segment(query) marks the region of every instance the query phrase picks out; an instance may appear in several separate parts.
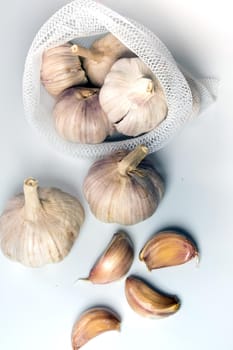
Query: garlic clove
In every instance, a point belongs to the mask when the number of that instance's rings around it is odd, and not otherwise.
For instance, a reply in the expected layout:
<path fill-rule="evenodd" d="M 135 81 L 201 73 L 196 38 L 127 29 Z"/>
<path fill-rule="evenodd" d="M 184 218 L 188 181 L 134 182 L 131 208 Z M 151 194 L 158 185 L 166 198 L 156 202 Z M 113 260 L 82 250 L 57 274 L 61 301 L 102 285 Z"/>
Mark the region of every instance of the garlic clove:
<path fill-rule="evenodd" d="M 111 123 L 113 123 L 118 132 L 130 136 L 137 136 L 143 133 L 151 130 L 158 126 L 167 116 L 168 109 L 165 95 L 161 86 L 158 80 L 149 68 L 138 58 L 123 58 L 114 63 L 106 77 L 100 92 L 100 103 L 107 115 Z"/>
<path fill-rule="evenodd" d="M 84 58 L 83 61 L 84 68 L 91 82 L 96 86 L 100 87 L 104 84 L 104 80 L 112 65 L 116 60 L 122 57 L 131 57 L 135 56 L 132 52 L 119 41 L 116 37 L 109 33 L 102 38 L 95 41 L 92 45 L 90 49 L 78 45 L 74 45 L 71 49 L 72 53 Z"/>
<path fill-rule="evenodd" d="M 129 270 L 132 264 L 134 255 L 133 246 L 132 242 L 127 234 L 123 232 L 117 232 L 112 238 L 110 242 L 105 250 L 101 256 L 91 270 L 87 280 L 91 281 L 94 284 L 104 284 L 112 282 L 118 280 L 124 276 Z"/>
<path fill-rule="evenodd" d="M 99 103 L 99 89 L 83 87 L 79 87 L 77 88 L 71 88 L 65 91 L 60 97 L 53 109 L 53 115 L 55 124 L 55 128 L 61 137 L 71 142 L 75 142 L 93 144 L 102 142 L 109 135 L 114 131 L 110 124 L 105 113 Z"/>
<path fill-rule="evenodd" d="M 179 310 L 180 306 L 180 302 L 177 297 L 167 295 L 163 293 L 159 292 L 152 288 L 147 284 L 140 279 L 135 277 L 130 276 L 126 279 L 125 286 L 125 294 L 128 302 L 131 307 L 135 312 L 144 317 L 153 318 L 157 318 L 166 317 L 173 314 Z"/>
<path fill-rule="evenodd" d="M 120 331 L 120 320 L 118 316 L 114 312 L 110 310 L 105 308 L 100 307 L 98 308 L 93 308 L 86 311 L 81 316 L 75 324 L 73 328 L 72 335 L 72 346 L 73 350 L 78 350 L 89 341 L 93 338 L 107 331 L 114 331 L 112 330 Z"/>
<path fill-rule="evenodd" d="M 49 93 L 54 96 L 57 96 L 61 93 L 66 89 L 72 86 L 80 84 L 87 84 L 87 78 L 83 69 L 82 70 L 80 59 L 74 54 L 72 54 L 71 48 L 71 44 L 67 44 L 62 45 L 49 49 L 45 51 L 42 58 L 41 73 L 41 81 L 44 86 Z"/>
<path fill-rule="evenodd" d="M 38 267 L 50 263 L 54 263 L 62 260 L 69 252 L 72 247 L 74 242 L 78 235 L 81 226 L 84 220 L 84 211 L 79 201 L 74 197 L 55 188 L 38 188 L 38 181 L 32 178 L 29 178 L 24 181 L 24 194 L 20 194 L 9 201 L 4 212 L 0 218 L 0 243 L 2 251 L 6 256 L 27 266 L 34 267 Z"/>
<path fill-rule="evenodd" d="M 194 258 L 199 256 L 197 248 L 193 242 L 185 236 L 175 231 L 161 231 L 152 237 L 145 245 L 141 251 L 139 255 L 139 259 L 144 262 L 149 270 L 178 265 L 184 264 Z"/>
<path fill-rule="evenodd" d="M 90 169 L 84 181 L 83 189 L 85 197 L 93 214 L 100 220 L 106 222 L 113 222 L 128 225 L 135 224 L 148 218 L 155 212 L 164 193 L 164 186 L 161 178 L 148 162 L 143 161 L 148 152 L 147 147 L 140 145 L 131 152 L 123 150 L 106 157 L 94 163 Z"/>

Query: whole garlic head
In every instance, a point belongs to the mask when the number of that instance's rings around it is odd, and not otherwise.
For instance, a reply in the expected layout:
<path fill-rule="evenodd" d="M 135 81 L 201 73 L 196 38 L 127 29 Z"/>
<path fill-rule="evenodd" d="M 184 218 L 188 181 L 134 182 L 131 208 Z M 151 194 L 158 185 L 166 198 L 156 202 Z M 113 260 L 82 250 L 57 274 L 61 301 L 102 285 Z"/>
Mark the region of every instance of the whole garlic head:
<path fill-rule="evenodd" d="M 55 188 L 38 188 L 38 181 L 32 178 L 29 178 L 24 181 L 24 194 L 20 194 L 9 201 L 4 212 L 0 218 L 0 243 L 3 253 L 8 257 L 30 267 L 38 267 L 50 263 L 60 262 L 69 252 L 74 242 L 77 237 L 81 226 L 84 220 L 84 211 L 79 201 L 74 197 Z"/>
<path fill-rule="evenodd" d="M 53 112 L 55 127 L 60 136 L 69 141 L 74 142 L 94 144 L 102 142 L 111 132 L 110 124 L 106 115 L 99 103 L 99 89 L 88 88 L 82 87 L 84 88 L 70 88 L 64 92 L 55 105 Z"/>
<path fill-rule="evenodd" d="M 42 60 L 41 73 L 41 81 L 44 86 L 49 93 L 54 96 L 57 96 L 61 93 L 66 89 L 70 87 L 74 86 L 78 84 L 87 84 L 87 78 L 83 69 L 82 70 L 80 59 L 76 55 L 72 54 L 71 48 L 72 44 L 65 44 L 60 46 L 50 49 L 44 52 Z"/>
<path fill-rule="evenodd" d="M 84 57 L 83 61 L 83 65 L 87 75 L 91 82 L 96 86 L 101 87 L 103 84 L 106 76 L 114 62 L 118 59 L 122 57 L 131 57 L 135 56 L 132 52 L 119 41 L 116 37 L 110 33 L 102 38 L 95 41 L 89 50 L 83 47 L 76 45 L 72 46 L 72 52 L 75 53 L 81 57 Z"/>
<path fill-rule="evenodd" d="M 123 58 L 114 63 L 114 64 L 106 77 L 100 92 L 100 103 L 107 115 L 111 123 L 113 123 L 117 131 L 125 135 L 132 136 L 136 136 L 149 131 L 153 129 L 161 123 L 165 118 L 167 114 L 167 105 L 165 95 L 158 80 L 148 67 L 138 58 Z"/>
<path fill-rule="evenodd" d="M 147 162 L 143 161 L 148 152 L 147 146 L 139 146 L 131 152 L 125 150 L 119 151 L 96 162 L 92 165 L 84 181 L 83 191 L 92 212 L 98 219 L 104 222 L 113 223 L 111 222 L 127 225 L 135 224 L 151 216 L 155 211 L 162 197 L 164 190 L 162 179 L 157 173 Z"/>

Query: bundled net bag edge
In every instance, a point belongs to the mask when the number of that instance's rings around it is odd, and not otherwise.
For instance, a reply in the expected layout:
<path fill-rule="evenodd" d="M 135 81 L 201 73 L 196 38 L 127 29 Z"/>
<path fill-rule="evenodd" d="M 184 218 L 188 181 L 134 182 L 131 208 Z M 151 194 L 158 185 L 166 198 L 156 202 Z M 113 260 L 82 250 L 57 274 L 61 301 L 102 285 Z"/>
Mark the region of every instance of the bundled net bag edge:
<path fill-rule="evenodd" d="M 140 144 L 146 145 L 151 153 L 165 146 L 167 143 L 185 122 L 199 113 L 201 109 L 213 102 L 216 96 L 214 90 L 216 82 L 210 79 L 205 81 L 194 79 L 188 72 L 184 72 L 177 64 L 169 51 L 156 35 L 142 25 L 133 20 L 124 17 L 103 5 L 91 0 L 76 0 L 66 5 L 54 14 L 41 28 L 34 39 L 26 58 L 23 82 L 23 98 L 25 114 L 29 123 L 59 151 L 76 158 L 98 158 L 120 149 L 131 149 Z M 104 142 L 100 144 L 76 144 L 63 140 L 56 132 L 53 124 L 52 109 L 54 101 L 40 84 L 40 70 L 43 52 L 48 49 L 65 43 L 74 40 L 83 46 L 90 47 L 94 37 L 110 32 L 115 36 L 132 51 L 149 67 L 159 80 L 166 96 L 168 107 L 168 114 L 165 120 L 153 130 L 140 136 L 124 140 Z"/>

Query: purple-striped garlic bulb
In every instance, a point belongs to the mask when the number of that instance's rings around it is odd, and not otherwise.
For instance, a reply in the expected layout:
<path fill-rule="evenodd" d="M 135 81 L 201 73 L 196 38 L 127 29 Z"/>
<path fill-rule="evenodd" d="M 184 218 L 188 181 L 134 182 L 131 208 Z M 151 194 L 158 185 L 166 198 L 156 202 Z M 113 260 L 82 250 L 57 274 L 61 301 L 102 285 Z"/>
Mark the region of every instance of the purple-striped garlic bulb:
<path fill-rule="evenodd" d="M 87 201 L 93 214 L 101 221 L 109 223 L 118 223 L 126 225 L 132 225 L 144 220 L 151 216 L 156 210 L 163 195 L 164 187 L 161 177 L 149 163 L 143 160 L 148 153 L 148 148 L 141 144 L 132 151 L 122 150 L 114 153 L 102 159 L 95 162 L 91 167 L 84 181 L 83 190 Z"/>
<path fill-rule="evenodd" d="M 61 137 L 68 141 L 86 144 L 93 144 L 100 143 L 106 139 L 106 137 L 112 133 L 112 128 L 105 113 L 101 107 L 99 101 L 99 88 L 94 88 L 78 87 L 76 88 L 70 88 L 63 93 L 55 104 L 53 112 L 54 121 L 56 130 Z"/>

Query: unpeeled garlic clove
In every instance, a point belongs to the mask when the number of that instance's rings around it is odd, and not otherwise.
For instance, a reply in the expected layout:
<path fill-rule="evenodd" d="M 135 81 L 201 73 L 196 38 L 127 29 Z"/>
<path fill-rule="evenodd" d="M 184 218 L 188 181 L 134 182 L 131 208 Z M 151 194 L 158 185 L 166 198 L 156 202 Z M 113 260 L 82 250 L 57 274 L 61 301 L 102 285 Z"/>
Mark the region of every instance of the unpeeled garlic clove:
<path fill-rule="evenodd" d="M 83 63 L 84 68 L 91 82 L 96 86 L 100 87 L 104 84 L 104 80 L 112 65 L 115 61 L 121 57 L 130 57 L 135 56 L 132 52 L 119 41 L 116 37 L 109 33 L 102 38 L 95 41 L 92 45 L 90 49 L 77 45 L 73 45 L 71 49 L 72 53 L 84 58 Z"/>
<path fill-rule="evenodd" d="M 178 265 L 183 264 L 196 257 L 198 258 L 198 253 L 197 248 L 193 242 L 185 236 L 175 231 L 161 231 L 152 237 L 145 245 L 141 251 L 139 255 L 139 259 L 144 262 L 149 270 Z"/>
<path fill-rule="evenodd" d="M 135 224 L 148 218 L 154 213 L 158 206 L 163 195 L 164 187 L 162 179 L 148 162 L 142 161 L 148 153 L 148 147 L 141 145 L 130 151 L 123 150 L 112 154 L 94 163 L 90 169 L 84 181 L 83 189 L 85 197 L 93 214 L 100 220 L 106 222 L 113 222 L 128 225 Z"/>
<path fill-rule="evenodd" d="M 118 316 L 112 311 L 106 308 L 99 307 L 90 309 L 83 313 L 79 319 L 75 324 L 73 328 L 72 335 L 72 346 L 73 350 L 78 350 L 90 340 L 104 332 L 113 330 L 120 331 L 120 320 Z"/>
<path fill-rule="evenodd" d="M 112 282 L 117 280 L 123 277 L 127 273 L 130 268 L 132 264 L 134 255 L 133 246 L 132 242 L 126 233 L 122 232 L 119 232 L 114 235 L 109 244 L 101 256 L 91 270 L 87 280 L 91 281 L 94 284 L 104 284 Z"/>
<path fill-rule="evenodd" d="M 128 302 L 132 309 L 137 313 L 142 316 L 151 318 L 166 317 L 173 314 L 179 310 L 180 306 L 180 302 L 177 297 L 173 296 L 169 296 L 160 292 L 159 292 L 152 288 L 140 279 L 135 277 L 130 276 L 126 279 L 125 286 L 125 294 Z"/>
<path fill-rule="evenodd" d="M 73 86 L 80 84 L 87 84 L 87 78 L 83 69 L 82 70 L 80 59 L 76 55 L 72 54 L 71 47 L 72 45 L 67 43 L 50 49 L 44 52 L 42 59 L 41 72 L 41 81 L 44 86 L 49 93 L 54 96 L 57 96 L 61 93 L 66 89 Z"/>
<path fill-rule="evenodd" d="M 150 69 L 138 58 L 122 58 L 114 63 L 106 77 L 100 92 L 100 104 L 108 116 L 109 120 L 113 124 L 117 131 L 125 135 L 132 136 L 136 136 L 149 131 L 156 127 L 166 118 L 168 110 L 166 98 L 160 83 Z"/>
<path fill-rule="evenodd" d="M 54 263 L 60 261 L 67 255 L 72 247 L 74 242 L 78 235 L 81 226 L 84 220 L 84 211 L 79 201 L 74 197 L 55 188 L 38 188 L 38 180 L 31 178 L 24 180 L 24 194 L 20 194 L 9 201 L 4 212 L 0 218 L 0 242 L 3 253 L 8 257 L 30 267 L 38 267 L 50 263 Z"/>
<path fill-rule="evenodd" d="M 99 89 L 83 87 L 79 87 L 75 88 L 70 88 L 63 93 L 55 105 L 53 112 L 55 127 L 60 136 L 69 141 L 74 142 L 93 144 L 102 142 L 106 137 L 112 133 L 112 129 L 105 113 L 99 103 Z"/>

